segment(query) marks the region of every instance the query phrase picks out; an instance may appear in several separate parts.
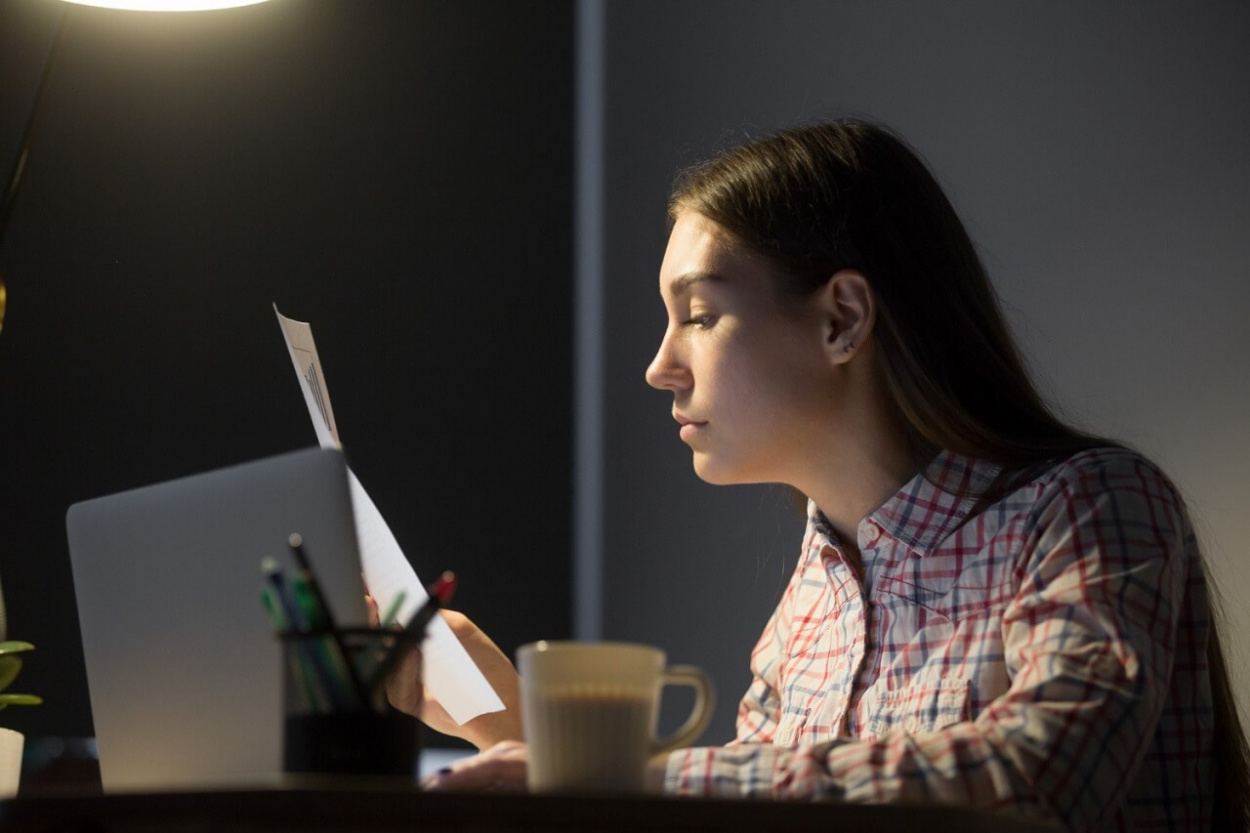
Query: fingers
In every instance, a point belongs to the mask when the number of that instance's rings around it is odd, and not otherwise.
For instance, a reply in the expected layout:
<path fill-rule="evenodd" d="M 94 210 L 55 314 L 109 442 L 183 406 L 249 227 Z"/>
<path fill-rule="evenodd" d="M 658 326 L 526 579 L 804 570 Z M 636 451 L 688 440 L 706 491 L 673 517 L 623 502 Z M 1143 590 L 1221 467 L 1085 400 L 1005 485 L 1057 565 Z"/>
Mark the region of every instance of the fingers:
<path fill-rule="evenodd" d="M 387 680 L 386 684 L 388 700 L 398 710 L 416 717 L 421 717 L 423 713 L 423 688 L 421 684 L 421 657 L 419 649 L 411 648 Z"/>
<path fill-rule="evenodd" d="M 462 641 L 475 636 L 482 631 L 464 614 L 459 611 L 443 608 L 438 612 L 447 623 L 455 636 Z"/>
<path fill-rule="evenodd" d="M 528 758 L 526 745 L 518 741 L 506 741 L 496 744 L 480 754 L 457 761 L 451 766 L 422 780 L 421 787 L 428 790 L 486 791 L 523 791 L 526 786 L 527 762 Z"/>
<path fill-rule="evenodd" d="M 375 628 L 379 627 L 380 619 L 376 600 L 366 592 L 365 599 L 368 615 L 369 624 L 371 628 Z"/>

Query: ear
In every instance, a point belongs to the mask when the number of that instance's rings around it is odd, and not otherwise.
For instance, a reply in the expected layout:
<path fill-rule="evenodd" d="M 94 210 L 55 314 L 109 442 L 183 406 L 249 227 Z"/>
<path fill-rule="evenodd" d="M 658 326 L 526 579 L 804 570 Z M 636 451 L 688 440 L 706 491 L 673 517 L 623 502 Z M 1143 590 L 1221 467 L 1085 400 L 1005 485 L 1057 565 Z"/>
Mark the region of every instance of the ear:
<path fill-rule="evenodd" d="M 826 355 L 833 364 L 845 364 L 858 354 L 870 337 L 875 324 L 875 301 L 872 290 L 867 280 L 860 272 L 847 269 L 835 273 L 820 291 L 819 300 L 823 322 L 823 331 Z"/>

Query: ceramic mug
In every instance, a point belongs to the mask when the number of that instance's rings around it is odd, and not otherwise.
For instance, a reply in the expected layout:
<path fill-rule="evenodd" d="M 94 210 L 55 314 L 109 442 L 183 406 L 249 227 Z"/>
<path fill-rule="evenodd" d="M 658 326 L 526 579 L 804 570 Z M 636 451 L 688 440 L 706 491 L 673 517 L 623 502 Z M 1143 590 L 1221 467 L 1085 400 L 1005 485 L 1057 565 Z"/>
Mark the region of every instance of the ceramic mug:
<path fill-rule="evenodd" d="M 577 792 L 634 793 L 642 791 L 647 760 L 654 755 L 690 744 L 705 730 L 712 716 L 713 690 L 709 677 L 700 669 L 688 666 L 667 666 L 664 652 L 656 648 L 628 643 L 541 642 L 524 645 L 518 651 L 524 730 L 529 752 L 528 787 L 532 792 Z M 661 688 L 666 685 L 687 685 L 695 688 L 696 698 L 691 715 L 672 736 L 656 739 L 655 734 Z"/>

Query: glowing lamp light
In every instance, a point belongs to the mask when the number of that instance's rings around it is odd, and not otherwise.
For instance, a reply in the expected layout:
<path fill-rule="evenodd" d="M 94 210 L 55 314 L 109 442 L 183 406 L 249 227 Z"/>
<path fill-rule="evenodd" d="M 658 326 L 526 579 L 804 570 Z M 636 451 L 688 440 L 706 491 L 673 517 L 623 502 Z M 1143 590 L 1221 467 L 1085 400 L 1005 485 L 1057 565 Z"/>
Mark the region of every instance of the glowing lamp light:
<path fill-rule="evenodd" d="M 257 4 L 266 0 L 64 0 L 66 2 L 112 9 L 160 12 L 201 11 L 237 7 Z"/>
<path fill-rule="evenodd" d="M 16 161 L 0 200 L 0 244 L 4 238 L 4 233 L 18 193 L 29 153 L 34 129 L 65 27 L 65 18 L 69 11 L 65 10 L 66 14 L 62 15 L 48 55 L 26 126 L 22 136 Z M 267 0 L 64 0 L 69 3 L 110 9 L 157 12 L 181 12 L 202 11 L 240 7 L 258 4 Z M 4 282 L 0 277 L 0 331 L 3 325 L 7 294 Z"/>

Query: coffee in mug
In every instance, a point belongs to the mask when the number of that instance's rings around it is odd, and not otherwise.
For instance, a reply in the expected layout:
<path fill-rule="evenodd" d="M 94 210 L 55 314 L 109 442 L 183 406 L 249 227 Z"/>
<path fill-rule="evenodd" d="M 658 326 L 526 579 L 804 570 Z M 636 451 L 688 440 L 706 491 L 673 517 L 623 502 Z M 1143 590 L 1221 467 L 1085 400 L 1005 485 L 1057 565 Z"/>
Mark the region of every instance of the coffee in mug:
<path fill-rule="evenodd" d="M 519 648 L 518 664 L 522 682 L 522 717 L 529 750 L 528 787 L 534 792 L 584 792 L 629 793 L 642 791 L 647 760 L 653 755 L 689 744 L 706 728 L 712 713 L 712 686 L 705 672 L 689 666 L 666 667 L 664 653 L 656 648 L 626 643 L 537 642 Z M 669 738 L 655 739 L 660 691 L 665 684 L 691 685 L 697 693 L 691 718 Z"/>

